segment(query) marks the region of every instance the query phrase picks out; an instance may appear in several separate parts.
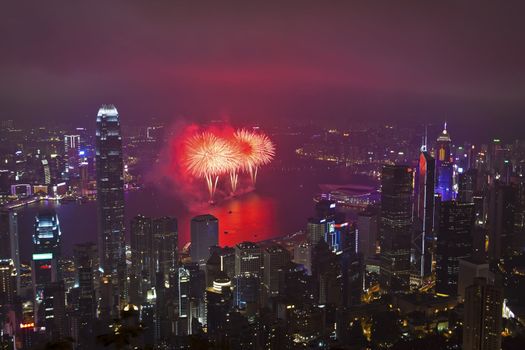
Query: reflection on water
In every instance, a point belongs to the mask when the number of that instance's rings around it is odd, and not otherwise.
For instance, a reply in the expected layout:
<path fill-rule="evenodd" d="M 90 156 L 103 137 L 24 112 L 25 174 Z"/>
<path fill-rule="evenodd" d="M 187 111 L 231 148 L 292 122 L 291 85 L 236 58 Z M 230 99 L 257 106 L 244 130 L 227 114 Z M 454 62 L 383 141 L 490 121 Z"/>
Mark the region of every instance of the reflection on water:
<path fill-rule="evenodd" d="M 247 240 L 258 241 L 281 236 L 304 229 L 307 218 L 313 214 L 313 195 L 319 190 L 317 183 L 330 182 L 350 183 L 349 181 L 369 184 L 369 180 L 360 179 L 346 175 L 340 176 L 328 171 L 320 173 L 311 173 L 305 178 L 302 172 L 284 174 L 278 171 L 268 172 L 260 176 L 256 191 L 211 206 L 205 205 L 193 210 L 186 208 L 184 198 L 176 198 L 163 189 L 147 188 L 126 194 L 126 225 L 135 216 L 139 214 L 150 216 L 175 216 L 179 223 L 179 248 L 189 241 L 189 227 L 191 218 L 196 215 L 210 213 L 218 217 L 220 233 L 219 244 L 231 246 L 241 241 Z M 54 206 L 59 216 L 62 229 L 62 248 L 65 255 L 71 254 L 74 244 L 90 241 L 97 242 L 96 202 L 59 204 L 52 202 L 40 202 L 17 210 L 19 217 L 21 256 L 26 262 L 32 253 L 31 238 L 33 230 L 34 218 L 40 209 Z"/>

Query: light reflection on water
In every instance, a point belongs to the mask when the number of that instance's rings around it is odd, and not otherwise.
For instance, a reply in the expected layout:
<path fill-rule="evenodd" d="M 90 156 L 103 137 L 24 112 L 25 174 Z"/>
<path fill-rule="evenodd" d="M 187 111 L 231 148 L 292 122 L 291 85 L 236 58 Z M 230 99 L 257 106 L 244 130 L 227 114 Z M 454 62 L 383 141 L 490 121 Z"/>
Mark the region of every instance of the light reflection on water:
<path fill-rule="evenodd" d="M 328 182 L 336 182 L 347 183 L 351 182 L 369 183 L 368 179 L 337 175 L 330 172 L 315 174 L 310 173 L 306 178 L 301 171 L 286 174 L 268 171 L 259 177 L 256 191 L 211 206 L 206 204 L 192 210 L 183 206 L 184 198 L 176 198 L 162 189 L 148 188 L 132 192 L 126 193 L 126 225 L 128 226 L 131 218 L 139 214 L 150 216 L 175 216 L 179 223 L 179 246 L 182 247 L 189 239 L 189 224 L 192 216 L 210 213 L 219 218 L 220 245 L 232 245 L 245 240 L 259 241 L 292 233 L 305 228 L 307 218 L 313 214 L 313 196 L 318 190 L 317 183 Z M 52 202 L 41 202 L 18 210 L 21 254 L 22 260 L 27 261 L 32 253 L 31 238 L 34 220 L 39 210 L 45 207 L 55 207 L 60 219 L 62 230 L 62 248 L 64 256 L 72 253 L 73 244 L 97 240 L 96 202 L 59 204 Z"/>

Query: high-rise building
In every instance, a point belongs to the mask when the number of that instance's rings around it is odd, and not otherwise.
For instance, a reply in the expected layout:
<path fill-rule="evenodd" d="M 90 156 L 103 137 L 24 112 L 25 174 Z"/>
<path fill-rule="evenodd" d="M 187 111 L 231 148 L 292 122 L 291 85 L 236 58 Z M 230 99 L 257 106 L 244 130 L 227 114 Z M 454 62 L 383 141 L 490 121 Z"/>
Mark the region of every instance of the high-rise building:
<path fill-rule="evenodd" d="M 493 285 L 489 284 L 485 278 L 476 278 L 473 285 L 466 288 L 465 295 L 464 317 L 463 328 L 463 350 L 497 350 L 501 349 L 502 316 L 503 296 L 502 289 Z"/>
<path fill-rule="evenodd" d="M 19 248 L 18 225 L 18 217 L 16 212 L 3 210 L 5 211 L 0 211 L 0 243 L 0 259 L 11 259 L 14 265 L 16 276 L 16 290 L 20 291 L 20 257 Z"/>
<path fill-rule="evenodd" d="M 112 105 L 102 105 L 97 114 L 96 147 L 97 198 L 99 226 L 99 262 L 106 275 L 112 275 L 111 282 L 117 285 L 113 289 L 116 296 L 123 296 L 126 276 L 124 225 L 124 189 L 122 143 L 118 110 Z M 118 309 L 117 305 L 112 305 L 114 314 Z"/>
<path fill-rule="evenodd" d="M 140 304 L 144 301 L 147 291 L 152 285 L 153 276 L 151 269 L 152 264 L 151 261 L 151 253 L 152 237 L 151 226 L 152 220 L 150 218 L 139 215 L 132 219 L 130 226 L 131 256 L 131 262 L 132 260 L 130 277 L 132 285 L 131 286 L 130 291 L 133 303 Z M 137 293 L 137 300 L 135 300 L 134 294 Z"/>
<path fill-rule="evenodd" d="M 294 255 L 293 260 L 296 264 L 304 266 L 305 270 L 311 275 L 312 269 L 312 255 L 314 244 L 307 242 L 302 242 L 294 245 Z"/>
<path fill-rule="evenodd" d="M 170 271 L 175 271 L 177 260 L 177 246 L 178 242 L 177 223 L 176 219 L 168 217 L 153 219 L 139 215 L 134 218 L 131 222 L 131 248 L 132 272 L 130 278 L 134 285 L 131 289 L 131 293 L 138 292 L 141 298 L 145 298 L 148 290 L 156 286 L 157 277 L 160 272 L 164 280 L 168 280 Z M 137 300 L 141 303 L 145 300 Z"/>
<path fill-rule="evenodd" d="M 217 218 L 212 215 L 208 214 L 206 215 L 200 215 L 193 218 L 190 225 L 191 237 L 191 255 L 192 261 L 204 266 L 210 254 L 210 247 L 218 245 L 219 229 L 219 223 Z"/>
<path fill-rule="evenodd" d="M 283 289 L 279 283 L 280 279 L 279 276 L 281 271 L 288 266 L 291 260 L 289 252 L 279 245 L 275 245 L 264 249 L 263 266 L 264 275 L 263 282 L 267 296 L 277 296 Z"/>
<path fill-rule="evenodd" d="M 439 223 L 437 237 L 436 260 L 436 293 L 439 295 L 456 295 L 458 286 L 459 264 L 460 259 L 464 259 L 470 257 L 472 253 L 472 245 L 475 215 L 474 203 L 464 203 L 453 201 L 449 201 L 440 203 Z"/>
<path fill-rule="evenodd" d="M 177 266 L 178 256 L 178 226 L 177 219 L 170 217 L 161 217 L 153 219 L 152 224 L 152 256 L 151 261 L 154 272 L 162 274 L 165 280 L 168 280 L 170 271 L 174 271 Z"/>
<path fill-rule="evenodd" d="M 478 169 L 469 169 L 469 170 L 459 175 L 458 182 L 458 200 L 462 202 L 473 202 L 474 195 L 479 190 L 477 185 L 478 181 Z"/>
<path fill-rule="evenodd" d="M 74 258 L 76 269 L 76 283 L 78 286 L 78 308 L 75 312 L 75 328 L 78 333 L 73 335 L 73 339 L 77 339 L 77 349 L 82 350 L 87 350 L 94 347 L 94 331 L 96 316 L 97 301 L 96 297 L 95 284 L 96 270 L 98 270 L 98 254 L 96 244 L 92 243 L 76 244 L 73 249 Z"/>
<path fill-rule="evenodd" d="M 446 122 L 444 128 L 437 140 L 436 147 L 436 174 L 437 178 L 436 187 L 436 193 L 440 195 L 442 201 L 448 201 L 455 198 L 453 184 L 453 161 L 451 153 L 451 139 L 447 129 Z"/>
<path fill-rule="evenodd" d="M 435 199 L 434 195 L 435 189 L 435 159 L 431 156 L 427 150 L 425 142 L 421 149 L 416 175 L 416 185 L 414 209 L 415 209 L 415 227 L 413 243 L 415 250 L 415 265 L 421 279 L 431 275 L 432 260 L 435 208 Z"/>
<path fill-rule="evenodd" d="M 255 275 L 261 277 L 263 264 L 263 256 L 261 248 L 256 244 L 252 242 L 242 242 L 237 244 L 235 248 L 235 276 L 243 275 L 247 273 Z"/>
<path fill-rule="evenodd" d="M 57 214 L 52 210 L 42 210 L 35 219 L 35 223 L 33 237 L 33 249 L 34 253 L 32 257 L 32 272 L 34 300 L 35 324 L 39 326 L 45 326 L 45 309 L 42 305 L 45 299 L 44 291 L 47 286 L 60 280 L 60 271 L 58 261 L 61 254 L 61 233 L 59 220 Z"/>
<path fill-rule="evenodd" d="M 79 173 L 78 174 L 78 169 L 80 161 L 80 155 L 79 157 L 80 147 L 80 135 L 64 135 L 64 145 L 65 173 L 68 178 L 77 177 Z"/>
<path fill-rule="evenodd" d="M 498 180 L 491 185 L 489 190 L 488 199 L 487 228 L 488 226 L 489 246 L 488 252 L 490 260 L 495 261 L 510 255 L 515 251 L 522 249 L 517 245 L 518 241 L 515 232 L 516 207 L 518 190 L 513 185 L 501 184 Z"/>
<path fill-rule="evenodd" d="M 55 258 L 59 258 L 61 254 L 60 239 L 61 241 L 61 231 L 58 216 L 54 210 L 43 210 L 35 217 L 35 229 L 33 237 L 33 245 L 35 253 L 52 253 Z"/>
<path fill-rule="evenodd" d="M 14 263 L 12 259 L 0 259 L 0 307 L 8 304 L 13 305 L 15 301 L 15 297 L 17 292 L 16 285 L 16 276 L 17 278 L 16 269 Z"/>
<path fill-rule="evenodd" d="M 362 255 L 365 260 L 370 257 L 373 257 L 377 252 L 378 245 L 379 223 L 379 212 L 371 208 L 367 208 L 367 210 L 359 213 L 357 219 L 358 252 Z"/>
<path fill-rule="evenodd" d="M 63 281 L 57 281 L 45 285 L 43 292 L 42 310 L 43 310 L 42 326 L 45 327 L 46 333 L 50 339 L 55 340 L 63 339 L 69 335 L 67 324 L 65 308 L 66 305 L 65 300 L 65 290 Z"/>
<path fill-rule="evenodd" d="M 409 289 L 410 257 L 412 230 L 413 178 L 413 172 L 412 168 L 402 165 L 384 165 L 381 177 L 381 215 L 380 228 L 381 252 L 380 257 L 381 261 L 380 266 L 380 283 L 383 290 L 390 291 L 400 291 Z"/>

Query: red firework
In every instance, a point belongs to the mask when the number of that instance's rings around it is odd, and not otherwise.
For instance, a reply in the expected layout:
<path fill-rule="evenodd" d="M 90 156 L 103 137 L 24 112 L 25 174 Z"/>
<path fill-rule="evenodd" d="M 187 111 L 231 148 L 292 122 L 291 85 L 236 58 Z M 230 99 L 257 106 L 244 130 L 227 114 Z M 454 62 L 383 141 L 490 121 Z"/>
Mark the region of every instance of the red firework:
<path fill-rule="evenodd" d="M 184 141 L 184 159 L 182 163 L 187 173 L 196 178 L 205 178 L 211 201 L 216 191 L 220 175 L 229 173 L 232 193 L 236 192 L 240 170 L 249 174 L 253 184 L 255 184 L 259 166 L 269 163 L 275 155 L 275 146 L 266 135 L 244 129 L 240 129 L 234 132 L 230 131 L 208 129 L 207 131 L 195 133 Z"/>
<path fill-rule="evenodd" d="M 241 158 L 236 148 L 230 143 L 208 132 L 204 132 L 196 135 L 187 140 L 185 145 L 187 158 L 186 161 L 186 169 L 195 177 L 205 178 L 206 180 L 210 196 L 210 200 L 212 200 L 217 187 L 219 175 L 226 173 L 238 168 L 240 163 Z"/>

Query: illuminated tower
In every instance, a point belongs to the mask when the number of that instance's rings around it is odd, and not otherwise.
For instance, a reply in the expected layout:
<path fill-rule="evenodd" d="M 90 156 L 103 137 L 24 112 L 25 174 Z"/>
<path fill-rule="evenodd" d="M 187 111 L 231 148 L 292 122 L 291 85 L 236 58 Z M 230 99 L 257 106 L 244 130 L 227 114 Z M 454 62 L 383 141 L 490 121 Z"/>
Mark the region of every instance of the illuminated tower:
<path fill-rule="evenodd" d="M 434 196 L 435 186 L 435 160 L 427 150 L 426 139 L 426 135 L 422 146 L 418 165 L 416 175 L 415 206 L 414 204 L 416 227 L 415 236 L 413 242 L 416 251 L 415 258 L 417 268 L 419 275 L 422 279 L 431 273 L 433 233 L 434 227 L 434 216 L 435 200 Z"/>
<path fill-rule="evenodd" d="M 436 156 L 437 160 L 436 165 L 436 172 L 437 178 L 436 187 L 436 191 L 441 197 L 441 201 L 448 201 L 454 199 L 453 182 L 453 164 L 450 147 L 451 147 L 451 139 L 447 129 L 447 125 L 445 122 L 444 129 L 437 140 L 436 149 Z"/>
<path fill-rule="evenodd" d="M 97 113 L 96 144 L 96 171 L 99 230 L 98 234 L 99 254 L 99 262 L 107 280 L 112 283 L 111 293 L 107 295 L 112 300 L 106 300 L 103 304 L 111 308 L 112 312 L 116 317 L 118 310 L 118 304 L 126 297 L 125 293 L 126 271 L 124 225 L 124 189 L 122 143 L 118 110 L 112 105 L 102 105 Z"/>
<path fill-rule="evenodd" d="M 45 308 L 41 308 L 45 298 L 45 290 L 50 284 L 60 280 L 60 272 L 58 268 L 58 260 L 60 256 L 60 244 L 61 232 L 58 217 L 54 211 L 50 210 L 46 210 L 39 213 L 35 220 L 35 228 L 33 236 L 33 249 L 34 253 L 32 257 L 32 277 L 34 296 L 35 325 L 45 326 Z"/>
<path fill-rule="evenodd" d="M 64 135 L 64 139 L 65 171 L 66 175 L 70 178 L 78 175 L 78 169 L 80 160 L 79 156 L 80 148 L 80 135 Z"/>

